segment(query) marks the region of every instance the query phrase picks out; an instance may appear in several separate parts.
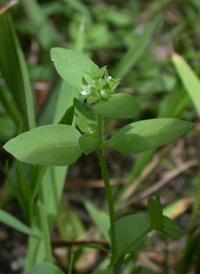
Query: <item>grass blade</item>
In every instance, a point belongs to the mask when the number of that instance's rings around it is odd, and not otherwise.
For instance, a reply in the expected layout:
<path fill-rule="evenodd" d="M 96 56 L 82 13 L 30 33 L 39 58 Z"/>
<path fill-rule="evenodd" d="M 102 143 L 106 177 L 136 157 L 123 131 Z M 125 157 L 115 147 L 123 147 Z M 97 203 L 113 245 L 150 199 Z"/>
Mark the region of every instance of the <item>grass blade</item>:
<path fill-rule="evenodd" d="M 43 233 L 44 244 L 45 248 L 46 257 L 46 261 L 51 263 L 52 261 L 52 259 L 51 246 L 50 241 L 51 243 L 49 230 L 47 216 L 45 208 L 41 201 L 40 200 L 38 204 L 40 215 L 40 220 Z"/>
<path fill-rule="evenodd" d="M 0 33 L 0 52 L 9 52 L 9 54 L 0 54 L 0 69 L 8 87 L 15 101 L 17 107 L 21 114 L 24 118 L 25 127 L 31 129 L 35 127 L 35 119 L 33 101 L 29 78 L 24 57 L 18 40 L 15 32 L 11 18 L 8 11 L 1 16 Z"/>
<path fill-rule="evenodd" d="M 31 235 L 30 234 L 32 233 L 30 228 L 13 216 L 9 213 L 1 209 L 0 210 L 0 221 L 5 224 L 10 226 L 14 229 L 19 231 L 25 234 Z"/>
<path fill-rule="evenodd" d="M 48 219 L 48 223 L 50 231 L 54 222 L 64 185 L 67 169 L 67 167 L 52 167 L 47 170 L 42 180 L 41 187 L 42 188 L 38 191 L 43 193 L 44 201 L 44 206 Z M 67 83 L 63 82 L 61 86 L 59 97 L 57 104 L 56 109 L 54 120 L 55 123 L 59 122 L 59 121 L 65 112 L 66 108 L 72 105 L 74 97 L 76 93 Z M 29 237 L 28 251 L 28 255 L 27 259 L 26 268 L 27 269 L 34 265 L 42 262 L 45 256 L 45 251 L 44 240 L 40 238 L 40 240 L 35 237 Z M 43 231 L 41 226 L 39 216 L 38 218 L 39 211 L 38 204 L 36 207 L 35 218 L 33 222 L 32 229 L 34 231 Z"/>
<path fill-rule="evenodd" d="M 191 98 L 194 105 L 196 109 L 199 116 L 200 118 L 200 81 L 196 75 L 189 66 L 179 54 L 174 53 L 172 57 L 172 60 L 176 70 L 186 90 Z"/>
<path fill-rule="evenodd" d="M 132 46 L 124 55 L 116 67 L 113 74 L 115 78 L 119 78 L 122 77 L 127 74 L 130 70 L 136 63 L 145 51 L 146 47 L 148 41 L 152 35 L 153 31 L 154 31 L 158 21 L 157 17 L 147 28 L 138 40 L 134 42 Z"/>

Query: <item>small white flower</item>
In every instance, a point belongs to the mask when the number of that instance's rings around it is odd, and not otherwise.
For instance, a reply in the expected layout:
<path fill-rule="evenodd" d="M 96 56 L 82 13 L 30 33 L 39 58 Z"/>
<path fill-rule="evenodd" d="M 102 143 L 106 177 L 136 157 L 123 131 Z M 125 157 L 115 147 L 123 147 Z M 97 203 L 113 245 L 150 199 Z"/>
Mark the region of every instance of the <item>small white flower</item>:
<path fill-rule="evenodd" d="M 101 92 L 100 90 L 101 96 L 105 96 L 105 90 L 101 90 Z"/>
<path fill-rule="evenodd" d="M 90 92 L 91 85 L 86 85 L 88 86 L 82 86 L 83 89 L 81 93 L 83 95 L 88 95 Z"/>
<path fill-rule="evenodd" d="M 87 94 L 86 90 L 84 90 L 80 93 L 83 95 L 87 95 Z"/>
<path fill-rule="evenodd" d="M 108 76 L 107 80 L 111 80 L 113 78 L 110 76 Z"/>

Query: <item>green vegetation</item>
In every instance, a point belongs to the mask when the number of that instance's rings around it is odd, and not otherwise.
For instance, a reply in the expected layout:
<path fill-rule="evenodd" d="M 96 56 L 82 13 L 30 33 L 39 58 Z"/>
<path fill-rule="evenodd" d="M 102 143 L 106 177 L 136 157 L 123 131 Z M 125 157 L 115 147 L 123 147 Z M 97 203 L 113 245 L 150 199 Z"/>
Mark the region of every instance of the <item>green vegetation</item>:
<path fill-rule="evenodd" d="M 26 246 L 26 254 L 22 255 L 23 263 L 18 266 L 18 273 L 80 274 L 84 273 L 101 274 L 121 274 L 124 270 L 131 274 L 141 273 L 171 273 L 171 269 L 177 273 L 198 273 L 200 266 L 198 258 L 200 253 L 200 234 L 198 222 L 200 203 L 200 174 L 193 167 L 199 165 L 198 137 L 198 127 L 200 111 L 200 97 L 198 29 L 197 17 L 200 10 L 198 1 L 183 1 L 181 8 L 180 1 L 143 1 L 131 0 L 123 2 L 117 1 L 91 1 L 67 0 L 53 1 L 23 0 L 18 3 L 14 1 L 0 1 L 0 139 L 2 147 L 0 158 L 3 169 L 0 175 L 4 181 L 0 195 L 0 218 L 4 230 L 11 228 L 27 236 L 21 244 Z M 161 258 L 162 264 L 150 255 L 157 253 Z M 4 272 L 13 273 L 5 264 Z M 171 262 L 171 251 L 177 260 Z M 80 170 L 87 175 L 82 178 Z M 175 243 L 174 251 L 169 245 Z M 91 192 L 82 191 L 82 187 Z M 61 254 L 58 249 L 66 251 Z M 11 210 L 14 204 L 16 211 Z M 99 183 L 102 190 L 97 189 Z"/>

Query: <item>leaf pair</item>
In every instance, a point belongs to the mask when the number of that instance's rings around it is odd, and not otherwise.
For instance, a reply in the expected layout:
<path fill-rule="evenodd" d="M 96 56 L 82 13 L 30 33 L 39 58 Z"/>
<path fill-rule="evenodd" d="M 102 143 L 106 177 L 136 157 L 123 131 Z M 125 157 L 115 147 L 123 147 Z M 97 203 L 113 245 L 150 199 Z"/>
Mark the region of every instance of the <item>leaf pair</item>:
<path fill-rule="evenodd" d="M 50 165 L 58 165 L 56 166 L 68 165 L 76 161 L 81 156 L 82 151 L 87 154 L 93 151 L 97 148 L 99 140 L 97 136 L 83 136 L 79 139 L 81 135 L 78 130 L 71 126 L 70 125 L 53 125 L 43 126 L 22 134 L 11 140 L 3 147 L 9 152 L 18 159 L 25 162 L 33 164 Z M 163 118 L 164 119 L 154 119 L 141 121 L 130 124 L 126 126 L 110 139 L 106 142 L 106 146 L 110 146 L 122 153 L 138 153 L 162 146 L 178 138 L 192 127 L 192 123 L 171 118 L 167 119 Z M 96 121 L 89 118 L 88 121 L 83 121 L 81 114 L 76 120 L 82 130 L 86 132 L 88 129 L 88 132 L 96 127 Z M 92 120 L 91 129 L 88 125 L 89 125 Z"/>
<path fill-rule="evenodd" d="M 89 74 L 96 78 L 102 77 L 105 71 L 106 67 L 104 67 L 101 69 L 88 58 L 84 56 L 79 53 L 69 50 L 60 48 L 53 48 L 51 51 L 51 57 L 54 62 L 57 71 L 64 80 L 69 84 L 79 90 L 83 85 L 83 80 Z M 122 93 L 114 94 L 105 97 L 99 94 L 99 101 L 98 96 L 94 96 L 94 100 L 90 99 L 90 103 L 98 101 L 94 108 L 95 112 L 103 116 L 108 118 L 125 119 L 133 118 L 137 115 L 138 111 L 138 107 L 136 102 L 132 95 Z M 84 83 L 88 86 L 87 78 Z M 104 92 L 104 90 L 99 90 L 99 93 Z M 118 82 L 113 86 L 117 87 Z M 115 90 L 111 90 L 111 94 L 112 92 Z M 88 95 L 85 95 L 87 99 Z"/>
<path fill-rule="evenodd" d="M 148 205 L 149 219 L 142 213 L 132 214 L 124 217 L 116 221 L 115 225 L 116 231 L 116 238 L 117 248 L 118 254 L 122 255 L 126 254 L 130 254 L 136 251 L 142 247 L 144 241 L 147 234 L 152 230 L 157 230 L 162 232 L 165 234 L 174 238 L 178 238 L 184 236 L 184 233 L 175 222 L 171 219 L 165 216 L 163 216 L 163 212 L 161 203 L 159 198 L 155 199 L 150 198 L 148 201 Z"/>

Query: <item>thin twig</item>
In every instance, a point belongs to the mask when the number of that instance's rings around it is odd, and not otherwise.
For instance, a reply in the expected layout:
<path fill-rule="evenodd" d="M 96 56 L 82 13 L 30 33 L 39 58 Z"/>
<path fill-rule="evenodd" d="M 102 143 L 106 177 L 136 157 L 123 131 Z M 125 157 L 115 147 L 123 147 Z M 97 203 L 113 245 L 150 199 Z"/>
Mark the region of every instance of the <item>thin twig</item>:
<path fill-rule="evenodd" d="M 123 199 L 124 201 L 128 199 L 137 189 L 140 184 L 147 178 L 156 167 L 159 163 L 162 158 L 169 152 L 174 145 L 174 142 L 173 142 L 162 149 L 161 152 L 156 154 L 150 162 L 143 170 L 140 176 L 139 176 L 135 179 L 133 183 L 127 190 L 123 195 Z"/>
<path fill-rule="evenodd" d="M 4 5 L 0 10 L 0 15 L 7 11 L 9 9 L 14 5 L 18 3 L 18 0 L 13 0 L 9 2 Z"/>
<path fill-rule="evenodd" d="M 165 174 L 161 180 L 160 180 L 152 186 L 147 189 L 140 194 L 135 197 L 128 202 L 127 203 L 123 203 L 120 207 L 120 209 L 122 209 L 136 202 L 149 196 L 157 191 L 161 188 L 171 180 L 177 176 L 181 173 L 194 166 L 196 166 L 200 163 L 199 159 L 193 159 L 195 160 L 191 160 L 185 163 L 184 163 L 175 169 Z"/>
<path fill-rule="evenodd" d="M 104 188 L 104 184 L 103 180 L 67 180 L 66 184 L 66 188 L 68 189 L 81 188 Z M 116 185 L 120 185 L 125 183 L 126 182 L 122 179 L 110 179 L 110 182 L 111 186 Z"/>
<path fill-rule="evenodd" d="M 76 246 L 92 244 L 97 244 L 103 246 L 108 246 L 108 242 L 106 240 L 102 239 L 95 240 L 91 239 L 84 239 L 86 240 L 81 240 L 65 241 L 52 241 L 51 245 L 52 245 L 53 248 L 64 247 Z"/>

